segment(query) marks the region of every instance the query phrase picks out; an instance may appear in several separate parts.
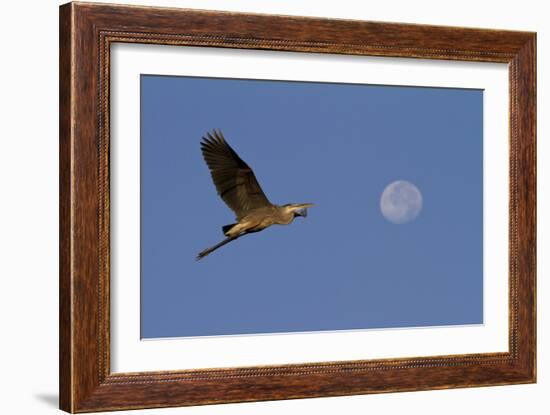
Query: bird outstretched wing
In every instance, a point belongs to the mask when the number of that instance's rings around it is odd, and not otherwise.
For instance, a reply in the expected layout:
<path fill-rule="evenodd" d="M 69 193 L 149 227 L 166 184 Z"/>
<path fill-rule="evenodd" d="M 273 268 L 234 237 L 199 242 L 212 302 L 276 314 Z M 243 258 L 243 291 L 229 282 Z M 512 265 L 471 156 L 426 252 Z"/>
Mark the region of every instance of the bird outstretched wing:
<path fill-rule="evenodd" d="M 201 149 L 204 159 L 210 170 L 213 181 L 219 195 L 229 207 L 235 212 L 237 219 L 244 217 L 248 212 L 261 207 L 272 206 L 260 186 L 252 170 L 227 143 L 221 131 L 214 130 L 212 134 L 208 132 L 201 143 Z"/>

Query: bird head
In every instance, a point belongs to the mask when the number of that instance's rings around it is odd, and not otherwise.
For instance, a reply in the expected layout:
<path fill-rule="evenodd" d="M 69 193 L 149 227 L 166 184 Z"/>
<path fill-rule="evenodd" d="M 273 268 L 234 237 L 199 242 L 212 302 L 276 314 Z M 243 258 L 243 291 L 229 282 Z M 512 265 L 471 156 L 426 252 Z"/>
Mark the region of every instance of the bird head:
<path fill-rule="evenodd" d="M 315 204 L 309 203 L 303 203 L 299 204 L 288 204 L 283 206 L 288 210 L 288 211 L 293 213 L 295 218 L 296 217 L 306 217 L 307 215 L 307 208 L 308 208 L 314 205 Z"/>

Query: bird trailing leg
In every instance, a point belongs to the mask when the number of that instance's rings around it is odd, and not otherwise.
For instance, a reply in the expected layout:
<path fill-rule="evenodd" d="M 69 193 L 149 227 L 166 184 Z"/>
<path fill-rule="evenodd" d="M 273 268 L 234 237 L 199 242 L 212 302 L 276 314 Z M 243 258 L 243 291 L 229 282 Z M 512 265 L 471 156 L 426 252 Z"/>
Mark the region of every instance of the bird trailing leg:
<path fill-rule="evenodd" d="M 246 234 L 247 233 L 242 233 L 235 236 L 228 237 L 219 243 L 200 252 L 196 257 L 197 261 L 203 258 L 219 248 L 234 240 L 238 239 L 240 237 Z"/>

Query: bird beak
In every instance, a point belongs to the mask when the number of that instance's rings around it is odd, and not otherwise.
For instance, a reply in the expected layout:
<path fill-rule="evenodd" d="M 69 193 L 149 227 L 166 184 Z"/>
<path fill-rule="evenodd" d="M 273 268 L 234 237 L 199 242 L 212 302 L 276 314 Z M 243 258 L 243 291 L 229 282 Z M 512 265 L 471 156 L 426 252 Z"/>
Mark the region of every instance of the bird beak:
<path fill-rule="evenodd" d="M 295 212 L 297 216 L 307 217 L 307 208 L 303 208 L 303 209 L 298 210 Z"/>

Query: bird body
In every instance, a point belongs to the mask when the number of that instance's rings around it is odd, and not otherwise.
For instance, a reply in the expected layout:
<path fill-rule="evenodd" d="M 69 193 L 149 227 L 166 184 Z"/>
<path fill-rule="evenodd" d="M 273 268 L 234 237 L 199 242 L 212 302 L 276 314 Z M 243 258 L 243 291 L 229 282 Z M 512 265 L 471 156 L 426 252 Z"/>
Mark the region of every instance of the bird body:
<path fill-rule="evenodd" d="M 274 205 L 254 209 L 245 216 L 240 219 L 238 223 L 231 227 L 228 231 L 223 233 L 227 236 L 234 236 L 243 232 L 258 232 L 274 224 L 281 225 L 287 225 L 291 223 L 296 216 L 296 210 L 302 209 L 308 206 L 301 205 L 297 205 L 294 207 L 286 207 Z"/>
<path fill-rule="evenodd" d="M 237 223 L 222 227 L 224 233 L 227 238 L 215 246 L 206 249 L 197 255 L 197 261 L 224 245 L 244 235 L 261 231 L 274 224 L 285 225 L 292 223 L 295 217 L 306 216 L 308 207 L 314 205 L 310 203 L 275 205 L 270 202 L 261 188 L 252 170 L 227 143 L 221 131 L 214 131 L 212 134 L 208 133 L 201 143 L 201 148 L 204 160 L 208 166 L 218 194 L 235 214 Z"/>

